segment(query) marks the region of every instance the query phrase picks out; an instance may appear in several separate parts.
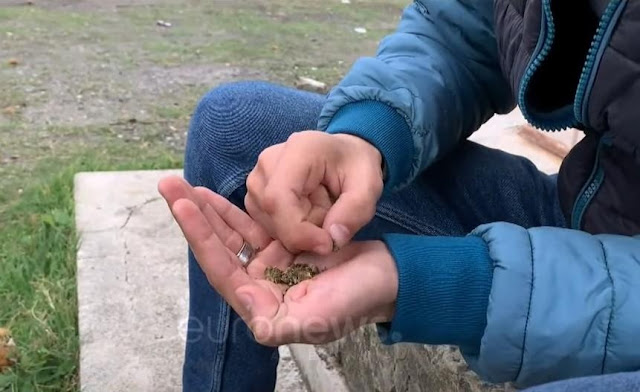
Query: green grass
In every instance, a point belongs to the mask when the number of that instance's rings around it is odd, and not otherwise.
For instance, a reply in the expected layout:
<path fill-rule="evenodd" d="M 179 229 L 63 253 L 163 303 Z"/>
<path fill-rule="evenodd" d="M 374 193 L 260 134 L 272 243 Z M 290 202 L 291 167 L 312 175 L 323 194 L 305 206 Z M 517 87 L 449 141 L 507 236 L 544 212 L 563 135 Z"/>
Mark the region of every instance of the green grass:
<path fill-rule="evenodd" d="M 110 148 L 85 151 L 65 160 L 51 159 L 43 161 L 34 171 L 29 186 L 22 191 L 17 200 L 2 200 L 0 214 L 0 305 L 0 324 L 11 329 L 18 347 L 19 362 L 13 370 L 0 375 L 0 391 L 78 391 L 78 350 L 77 307 L 75 273 L 76 239 L 73 203 L 73 175 L 80 171 L 175 168 L 180 166 L 179 157 L 161 149 L 149 149 L 143 152 L 136 148 L 124 149 L 118 147 L 119 154 L 114 157 L 115 146 Z"/>

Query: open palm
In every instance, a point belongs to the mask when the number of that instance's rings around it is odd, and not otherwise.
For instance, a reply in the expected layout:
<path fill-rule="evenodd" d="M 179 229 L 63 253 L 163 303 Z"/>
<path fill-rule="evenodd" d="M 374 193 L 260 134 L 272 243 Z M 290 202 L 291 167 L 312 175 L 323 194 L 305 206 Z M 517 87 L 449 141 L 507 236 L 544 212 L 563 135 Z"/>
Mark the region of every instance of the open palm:
<path fill-rule="evenodd" d="M 223 197 L 205 188 L 193 188 L 179 177 L 169 177 L 160 182 L 159 187 L 208 280 L 248 325 L 260 343 L 270 345 L 298 342 L 318 344 L 334 340 L 367 323 L 389 321 L 392 317 L 397 289 L 397 273 L 394 262 L 384 244 L 377 241 L 353 243 L 328 256 L 305 254 L 293 255 L 280 242 L 269 237 L 258 223 Z M 294 263 L 314 264 L 325 272 L 288 289 L 264 279 L 264 271 L 269 266 L 285 269 Z M 235 255 L 242 245 L 244 239 L 259 251 L 245 271 Z"/>

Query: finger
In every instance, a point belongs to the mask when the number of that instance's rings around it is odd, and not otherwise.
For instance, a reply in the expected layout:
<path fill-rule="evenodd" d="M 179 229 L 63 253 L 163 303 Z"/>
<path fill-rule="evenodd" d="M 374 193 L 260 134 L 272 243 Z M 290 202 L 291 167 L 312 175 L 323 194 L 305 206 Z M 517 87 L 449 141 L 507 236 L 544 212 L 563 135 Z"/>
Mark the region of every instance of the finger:
<path fill-rule="evenodd" d="M 244 200 L 245 208 L 250 217 L 254 220 L 260 224 L 270 238 L 276 238 L 276 233 L 270 216 L 260 209 L 255 199 L 251 194 L 247 193 Z"/>
<path fill-rule="evenodd" d="M 231 228 L 229 226 L 217 212 L 212 208 L 206 208 L 202 207 L 201 210 L 214 231 L 221 241 L 232 253 L 237 254 L 242 247 L 245 240 L 243 238 L 240 234 Z M 249 241 L 250 244 L 255 247 L 256 245 Z"/>
<path fill-rule="evenodd" d="M 321 272 L 335 267 L 349 260 L 354 254 L 353 248 L 349 247 L 343 247 L 345 248 L 330 253 L 326 255 L 320 255 L 315 253 L 307 252 L 301 253 L 295 256 L 292 261 L 293 264 L 303 264 L 312 265 L 318 268 Z"/>
<path fill-rule="evenodd" d="M 291 143 L 286 148 L 265 188 L 263 197 L 257 200 L 261 209 L 271 216 L 277 237 L 292 251 L 307 250 L 312 250 L 324 253 L 330 251 L 332 247 L 331 239 L 327 232 L 306 220 L 312 207 L 307 196 L 320 186 L 324 176 L 324 166 L 320 159 L 314 158 L 314 154 L 310 152 L 300 143 Z"/>
<path fill-rule="evenodd" d="M 331 207 L 332 201 L 329 193 L 326 187 L 321 185 L 313 191 L 309 197 L 311 206 L 311 210 L 306 218 L 306 220 L 319 227 L 321 227 L 323 223 L 327 213 Z"/>
<path fill-rule="evenodd" d="M 217 195 L 210 190 L 202 187 L 194 188 L 183 179 L 177 176 L 173 176 L 162 180 L 159 185 L 159 191 L 165 198 L 170 206 L 176 201 L 180 199 L 189 199 L 200 208 L 203 213 L 216 234 L 229 250 L 236 252 L 240 249 L 243 243 L 243 239 L 240 234 L 230 228 L 228 224 L 213 210 L 205 208 L 208 200 L 204 200 L 211 195 L 219 196 L 224 202 L 217 201 L 221 204 L 225 202 L 231 204 L 221 196 Z M 258 246 L 252 242 L 251 245 Z"/>
<path fill-rule="evenodd" d="M 269 231 L 272 236 L 282 242 L 285 247 L 292 253 L 297 253 L 301 251 L 312 251 L 321 254 L 326 254 L 330 253 L 333 247 L 332 241 L 329 233 L 322 229 L 321 225 L 327 212 L 324 208 L 312 205 L 308 198 L 304 198 L 295 205 L 291 203 L 287 206 L 278 207 L 278 212 L 269 214 L 264 213 L 263 209 L 259 209 L 251 214 L 259 220 L 268 222 Z"/>
<path fill-rule="evenodd" d="M 265 271 L 267 267 L 275 267 L 285 271 L 294 261 L 294 257 L 290 252 L 285 249 L 281 243 L 277 241 L 273 241 L 264 249 L 259 252 L 247 267 L 246 269 L 249 274 L 260 279 L 265 279 Z"/>
<path fill-rule="evenodd" d="M 183 232 L 198 262 L 209 282 L 224 298 L 243 319 L 250 320 L 255 313 L 264 316 L 273 316 L 277 313 L 278 303 L 271 292 L 260 286 L 248 275 L 229 251 L 221 242 L 200 209 L 189 199 L 179 199 L 173 203 L 172 212 Z M 253 297 L 251 301 L 247 301 L 245 297 L 239 297 L 237 293 L 242 288 L 252 291 Z M 209 206 L 204 208 L 213 208 Z"/>
<path fill-rule="evenodd" d="M 288 140 L 279 154 L 279 158 L 275 167 L 270 169 L 266 177 L 268 180 L 265 191 L 274 193 L 278 198 L 295 196 L 297 198 L 308 195 L 320 185 L 324 177 L 325 171 L 324 157 L 318 154 L 319 146 L 317 142 L 311 144 L 308 131 L 303 133 L 294 133 Z M 266 201 L 277 202 L 280 200 L 267 200 L 271 197 L 265 197 Z"/>
<path fill-rule="evenodd" d="M 228 234 L 234 238 L 236 247 L 238 240 L 241 247 L 243 240 L 248 241 L 254 248 L 263 249 L 273 240 L 271 238 L 261 226 L 247 214 L 224 197 L 206 188 L 200 187 L 195 187 L 195 194 L 201 199 L 213 207 L 217 217 L 221 218 L 226 229 L 233 234 Z M 240 249 L 239 246 L 236 251 Z M 234 250 L 235 248 L 229 248 Z"/>
<path fill-rule="evenodd" d="M 257 197 L 264 194 L 264 189 L 266 185 L 266 181 L 265 174 L 263 169 L 263 165 L 258 164 L 248 175 L 246 181 L 247 194 Z"/>
<path fill-rule="evenodd" d="M 176 201 L 180 199 L 192 199 L 192 197 L 189 190 L 190 186 L 183 178 L 176 176 L 169 176 L 160 180 L 158 184 L 158 191 L 166 201 L 170 208 L 171 208 Z"/>
<path fill-rule="evenodd" d="M 276 145 L 263 150 L 260 154 L 256 165 L 247 177 L 246 181 L 247 193 L 257 200 L 264 195 L 264 189 L 267 183 L 267 176 L 273 172 L 273 169 L 277 163 L 278 158 L 283 148 L 281 145 Z"/>
<path fill-rule="evenodd" d="M 311 251 L 320 254 L 329 254 L 333 249 L 333 245 L 332 240 L 328 232 L 310 222 L 305 221 L 294 223 L 280 220 L 280 225 L 276 224 L 276 236 L 291 253 L 298 253 L 302 251 Z"/>
<path fill-rule="evenodd" d="M 374 172 L 370 171 L 368 176 L 366 172 L 361 175 L 352 175 L 345 178 L 342 191 L 336 202 L 329 210 L 325 218 L 323 225 L 324 229 L 330 234 L 336 246 L 341 247 L 347 244 L 357 232 L 372 220 L 375 214 L 377 203 L 381 195 L 383 186 L 382 182 Z"/>

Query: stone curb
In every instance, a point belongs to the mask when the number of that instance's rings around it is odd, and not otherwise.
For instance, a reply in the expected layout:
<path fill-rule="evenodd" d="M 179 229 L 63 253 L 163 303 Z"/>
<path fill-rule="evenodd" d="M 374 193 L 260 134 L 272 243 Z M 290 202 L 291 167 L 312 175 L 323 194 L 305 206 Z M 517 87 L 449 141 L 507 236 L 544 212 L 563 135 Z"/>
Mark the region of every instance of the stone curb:
<path fill-rule="evenodd" d="M 349 392 L 345 379 L 339 371 L 337 367 L 329 363 L 319 355 L 315 347 L 311 345 L 299 344 L 290 344 L 289 349 L 310 392 Z"/>

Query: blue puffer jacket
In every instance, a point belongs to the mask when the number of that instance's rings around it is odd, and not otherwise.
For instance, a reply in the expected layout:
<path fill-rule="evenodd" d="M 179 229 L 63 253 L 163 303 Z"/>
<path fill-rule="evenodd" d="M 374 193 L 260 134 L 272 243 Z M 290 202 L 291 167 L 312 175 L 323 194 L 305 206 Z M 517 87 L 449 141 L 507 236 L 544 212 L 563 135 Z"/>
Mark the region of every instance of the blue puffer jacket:
<path fill-rule="evenodd" d="M 640 345 L 636 340 L 640 327 L 640 237 L 607 234 L 591 235 L 584 231 L 558 228 L 524 228 L 503 222 L 480 226 L 465 238 L 446 238 L 388 235 L 384 238 L 398 265 L 400 284 L 395 318 L 390 325 L 383 326 L 396 341 L 459 345 L 473 369 L 485 379 L 494 382 L 514 381 L 520 387 L 580 376 L 640 370 Z M 509 112 L 515 105 L 513 85 L 503 73 L 495 32 L 493 0 L 419 0 L 407 8 L 396 32 L 383 40 L 375 57 L 358 60 L 348 75 L 329 95 L 319 122 L 319 128 L 334 133 L 351 133 L 368 140 L 380 150 L 387 166 L 386 193 L 404 186 L 469 135 L 494 114 Z M 476 299 L 457 306 L 451 300 L 456 298 Z M 522 107 L 524 113 L 535 112 L 526 107 Z"/>

